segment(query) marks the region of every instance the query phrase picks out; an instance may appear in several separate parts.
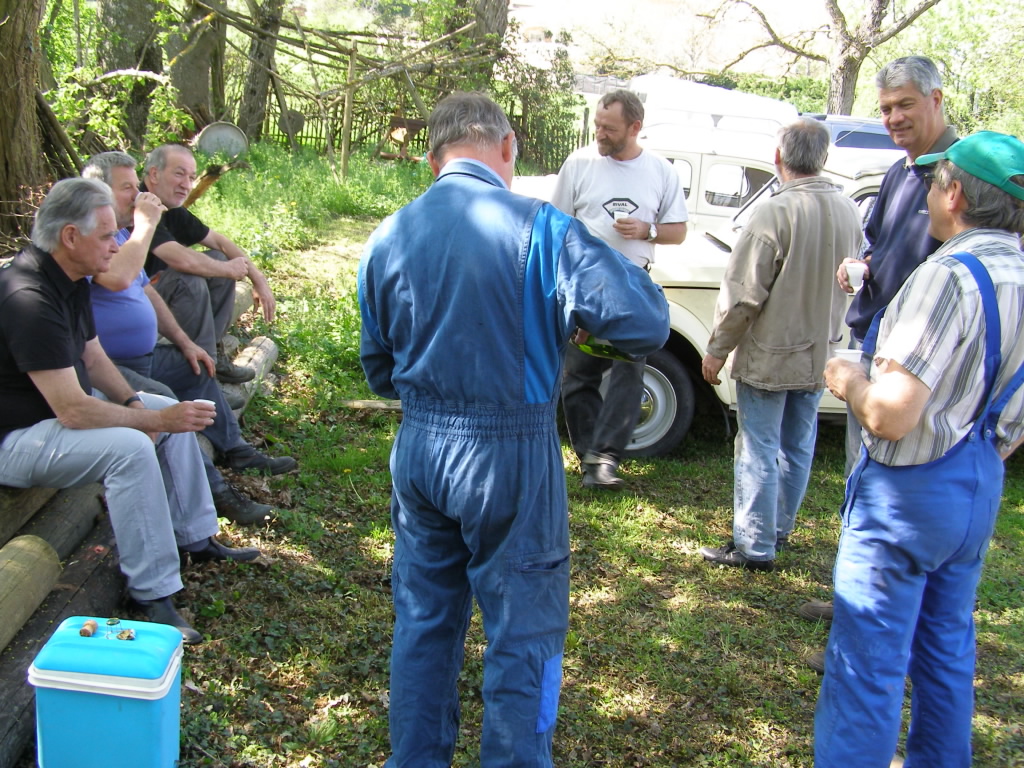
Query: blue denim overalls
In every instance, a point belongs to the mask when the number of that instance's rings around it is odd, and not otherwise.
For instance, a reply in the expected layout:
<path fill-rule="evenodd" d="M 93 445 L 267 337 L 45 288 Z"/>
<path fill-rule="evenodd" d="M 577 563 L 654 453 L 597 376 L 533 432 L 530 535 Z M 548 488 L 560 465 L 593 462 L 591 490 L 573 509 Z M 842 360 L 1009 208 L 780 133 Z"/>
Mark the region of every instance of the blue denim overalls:
<path fill-rule="evenodd" d="M 885 466 L 871 459 L 862 445 L 861 458 L 847 481 L 842 533 L 834 571 L 834 617 L 826 653 L 826 668 L 815 717 L 815 768 L 887 768 L 895 752 L 899 736 L 905 677 L 909 673 L 913 686 L 905 768 L 962 768 L 970 765 L 975 647 L 973 612 L 976 588 L 1000 503 L 1003 480 L 1003 462 L 996 447 L 995 429 L 1000 413 L 1024 378 L 1024 369 L 1017 372 L 1003 393 L 993 399 L 993 387 L 1001 363 L 999 315 L 994 286 L 985 268 L 971 253 L 953 254 L 969 268 L 980 288 L 986 328 L 985 399 L 971 431 L 941 458 L 918 466 Z M 864 344 L 865 353 L 874 355 L 881 312 L 877 313 Z"/>

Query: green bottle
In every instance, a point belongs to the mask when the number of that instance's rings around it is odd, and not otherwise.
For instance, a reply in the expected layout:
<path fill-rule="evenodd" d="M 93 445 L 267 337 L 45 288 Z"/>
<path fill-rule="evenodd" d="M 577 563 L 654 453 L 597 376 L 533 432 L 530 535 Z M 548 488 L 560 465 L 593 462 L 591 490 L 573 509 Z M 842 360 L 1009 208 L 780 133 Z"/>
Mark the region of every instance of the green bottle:
<path fill-rule="evenodd" d="M 571 339 L 571 343 L 583 352 L 592 356 L 628 362 L 638 362 L 640 358 L 622 351 L 610 344 L 605 340 L 597 339 L 589 336 L 586 342 L 581 343 L 575 342 L 576 334 L 574 333 Z"/>

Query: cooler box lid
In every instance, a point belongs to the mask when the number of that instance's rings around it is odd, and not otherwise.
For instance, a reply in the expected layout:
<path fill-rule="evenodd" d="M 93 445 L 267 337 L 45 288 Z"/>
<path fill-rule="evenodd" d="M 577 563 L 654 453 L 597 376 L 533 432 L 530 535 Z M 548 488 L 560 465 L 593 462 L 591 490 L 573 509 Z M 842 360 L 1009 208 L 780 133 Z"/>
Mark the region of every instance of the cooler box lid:
<path fill-rule="evenodd" d="M 125 640 L 106 637 L 106 619 L 94 618 L 99 628 L 92 637 L 83 637 L 78 632 L 89 617 L 71 617 L 62 622 L 38 654 L 29 670 L 28 681 L 35 686 L 127 696 L 131 698 L 157 699 L 163 697 L 177 678 L 182 656 L 182 635 L 175 627 L 148 622 L 120 621 L 117 630 L 135 630 L 135 640 Z"/>

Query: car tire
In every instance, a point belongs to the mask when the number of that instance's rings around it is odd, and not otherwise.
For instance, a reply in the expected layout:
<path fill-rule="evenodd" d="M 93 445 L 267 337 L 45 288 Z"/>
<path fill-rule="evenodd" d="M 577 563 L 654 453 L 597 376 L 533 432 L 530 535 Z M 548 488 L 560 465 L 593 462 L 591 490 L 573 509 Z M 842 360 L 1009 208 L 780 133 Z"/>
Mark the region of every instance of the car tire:
<path fill-rule="evenodd" d="M 674 449 L 683 439 L 691 426 L 695 409 L 695 392 L 693 382 L 681 362 L 667 350 L 661 349 L 647 357 L 644 375 L 644 390 L 640 420 L 625 451 L 627 456 L 642 457 L 664 456 Z"/>

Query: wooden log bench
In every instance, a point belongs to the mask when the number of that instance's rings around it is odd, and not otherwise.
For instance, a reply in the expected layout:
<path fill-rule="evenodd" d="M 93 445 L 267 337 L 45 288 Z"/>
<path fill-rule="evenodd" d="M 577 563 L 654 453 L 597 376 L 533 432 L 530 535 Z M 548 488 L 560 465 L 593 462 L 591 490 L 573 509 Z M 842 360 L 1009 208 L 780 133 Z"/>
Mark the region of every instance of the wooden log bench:
<path fill-rule="evenodd" d="M 34 688 L 27 683 L 27 669 L 59 623 L 71 615 L 116 616 L 123 602 L 124 580 L 119 570 L 113 533 L 105 509 L 102 485 L 92 484 L 74 489 L 31 488 L 21 489 L 0 486 L 0 702 L 0 768 L 35 764 L 25 752 L 33 738 L 35 726 Z M 246 406 L 256 390 L 273 382 L 271 370 L 279 355 L 275 343 L 262 335 L 242 346 L 235 336 L 225 336 L 224 347 L 237 364 L 251 366 L 257 371 L 254 380 L 241 385 L 228 385 L 243 394 Z M 236 295 L 235 320 L 252 307 L 251 285 L 239 282 Z M 210 443 L 200 435 L 201 446 L 212 455 Z M 240 416 L 244 406 L 234 412 Z"/>

